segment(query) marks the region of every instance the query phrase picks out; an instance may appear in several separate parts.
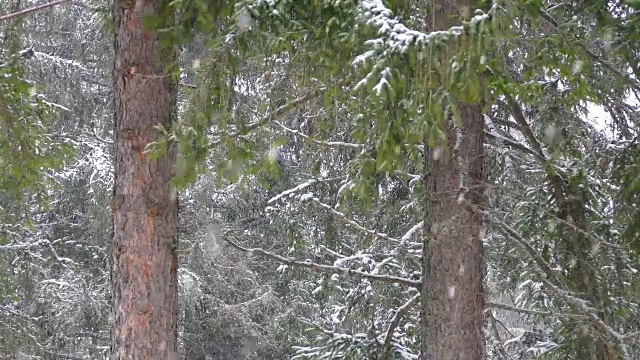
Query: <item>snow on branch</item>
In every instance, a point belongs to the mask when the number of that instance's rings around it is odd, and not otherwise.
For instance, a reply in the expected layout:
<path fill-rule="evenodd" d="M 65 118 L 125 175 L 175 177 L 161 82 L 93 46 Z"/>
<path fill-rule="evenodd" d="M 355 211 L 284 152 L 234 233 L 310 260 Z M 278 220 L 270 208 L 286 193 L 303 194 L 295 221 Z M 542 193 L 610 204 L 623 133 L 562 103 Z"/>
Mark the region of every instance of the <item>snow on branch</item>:
<path fill-rule="evenodd" d="M 513 149 L 518 150 L 531 155 L 540 161 L 545 161 L 544 157 L 530 148 L 521 143 L 509 138 L 507 138 L 501 135 L 487 131 L 485 131 L 485 136 L 496 141 L 498 144 L 502 144 L 507 146 Z"/>
<path fill-rule="evenodd" d="M 8 308 L 4 306 L 0 306 L 0 312 L 3 312 L 16 317 L 26 319 L 32 321 L 38 321 L 43 317 L 32 317 L 21 312 Z"/>
<path fill-rule="evenodd" d="M 390 283 L 400 284 L 415 288 L 419 288 L 421 282 L 391 275 L 376 275 L 348 268 L 315 263 L 309 260 L 297 260 L 283 257 L 260 248 L 245 248 L 234 242 L 227 237 L 223 237 L 226 242 L 236 249 L 249 254 L 256 254 L 275 261 L 282 264 L 307 268 L 314 271 L 341 274 L 376 281 Z"/>
<path fill-rule="evenodd" d="M 294 187 L 286 190 L 276 195 L 267 201 L 269 204 L 274 202 L 281 198 L 285 197 L 300 191 L 309 187 L 317 183 L 341 180 L 345 178 L 345 175 L 340 177 L 328 178 L 318 178 L 310 179 L 305 182 Z"/>
<path fill-rule="evenodd" d="M 465 33 L 465 29 L 476 28 L 480 24 L 491 19 L 498 10 L 502 9 L 498 1 L 495 1 L 487 13 L 477 9 L 475 15 L 468 21 L 464 21 L 459 25 L 453 26 L 446 30 L 434 31 L 427 33 L 410 29 L 399 20 L 393 17 L 392 11 L 385 6 L 382 0 L 362 0 L 358 5 L 360 12 L 356 20 L 378 29 L 377 33 L 381 37 L 369 40 L 364 43 L 374 48 L 359 55 L 353 60 L 352 65 L 358 66 L 370 61 L 374 62 L 373 69 L 355 86 L 356 90 L 364 85 L 382 69 L 382 63 L 392 55 L 405 53 L 412 47 L 424 49 L 429 45 L 444 45 L 452 39 L 456 39 Z M 390 73 L 386 70 L 375 89 L 379 92 L 388 82 L 387 75 Z"/>
<path fill-rule="evenodd" d="M 402 236 L 401 241 L 404 242 L 410 241 L 409 240 L 415 232 L 423 228 L 424 221 L 421 221 L 408 230 L 408 231 Z"/>

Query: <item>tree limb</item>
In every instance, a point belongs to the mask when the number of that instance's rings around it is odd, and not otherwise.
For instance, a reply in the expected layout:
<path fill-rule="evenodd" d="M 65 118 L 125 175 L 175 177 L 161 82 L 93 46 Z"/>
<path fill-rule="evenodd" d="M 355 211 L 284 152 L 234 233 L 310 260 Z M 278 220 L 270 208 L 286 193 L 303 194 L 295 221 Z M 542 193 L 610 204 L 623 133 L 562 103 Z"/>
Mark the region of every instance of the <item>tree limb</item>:
<path fill-rule="evenodd" d="M 576 317 L 585 318 L 585 315 L 575 314 L 563 314 L 552 312 L 542 311 L 522 308 L 498 302 L 486 301 L 486 308 L 493 308 L 502 310 L 531 315 L 540 316 L 553 316 Z"/>
<path fill-rule="evenodd" d="M 420 293 L 417 293 L 403 305 L 398 308 L 395 313 L 389 325 L 385 335 L 382 352 L 379 357 L 380 360 L 385 359 L 386 356 L 390 349 L 393 336 L 393 334 L 403 316 L 417 303 L 420 298 Z"/>
<path fill-rule="evenodd" d="M 415 288 L 420 288 L 420 281 L 417 281 L 390 275 L 376 275 L 348 268 L 315 263 L 309 260 L 302 261 L 288 258 L 272 253 L 260 248 L 245 248 L 232 241 L 226 236 L 223 237 L 226 242 L 236 249 L 249 254 L 257 254 L 276 261 L 283 264 L 307 268 L 314 271 L 342 274 L 375 281 L 401 284 Z"/>
<path fill-rule="evenodd" d="M 5 21 L 13 18 L 31 13 L 43 9 L 55 6 L 69 1 L 70 0 L 58 0 L 50 3 L 45 4 L 37 6 L 16 12 L 12 13 L 2 16 L 0 16 L 0 21 Z"/>

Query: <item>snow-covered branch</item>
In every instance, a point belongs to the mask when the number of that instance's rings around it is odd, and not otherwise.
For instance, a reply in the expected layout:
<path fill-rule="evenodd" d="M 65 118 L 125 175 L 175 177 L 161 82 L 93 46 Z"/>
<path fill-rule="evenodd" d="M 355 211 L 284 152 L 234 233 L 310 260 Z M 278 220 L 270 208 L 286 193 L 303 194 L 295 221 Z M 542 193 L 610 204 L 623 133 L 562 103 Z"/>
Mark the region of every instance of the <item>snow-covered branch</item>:
<path fill-rule="evenodd" d="M 226 242 L 236 249 L 249 254 L 256 254 L 285 265 L 303 267 L 315 271 L 340 274 L 381 282 L 400 284 L 415 288 L 420 288 L 420 281 L 417 281 L 390 275 L 376 275 L 348 268 L 315 263 L 309 260 L 297 260 L 283 257 L 260 248 L 247 248 L 243 247 L 231 240 L 227 237 L 223 237 Z"/>
<path fill-rule="evenodd" d="M 326 178 L 318 178 L 310 179 L 305 182 L 294 187 L 286 190 L 276 195 L 267 201 L 268 203 L 272 203 L 277 200 L 284 197 L 290 196 L 290 195 L 305 189 L 317 183 L 334 181 L 341 180 L 345 178 L 343 175 L 342 177 Z"/>
<path fill-rule="evenodd" d="M 541 155 L 530 148 L 521 143 L 516 141 L 488 131 L 485 131 L 485 136 L 496 141 L 497 143 L 505 145 L 513 149 L 518 150 L 533 156 L 540 161 L 545 161 L 544 157 L 540 156 Z"/>

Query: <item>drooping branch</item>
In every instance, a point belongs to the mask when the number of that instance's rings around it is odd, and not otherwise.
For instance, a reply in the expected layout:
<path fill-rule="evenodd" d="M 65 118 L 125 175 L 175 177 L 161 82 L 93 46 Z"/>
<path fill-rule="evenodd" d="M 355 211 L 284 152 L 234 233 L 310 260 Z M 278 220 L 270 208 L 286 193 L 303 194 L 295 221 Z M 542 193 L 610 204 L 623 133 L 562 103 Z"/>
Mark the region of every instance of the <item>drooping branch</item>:
<path fill-rule="evenodd" d="M 613 65 L 603 59 L 591 51 L 583 41 L 574 35 L 570 41 L 578 44 L 588 57 L 595 62 L 598 63 L 608 70 L 615 74 L 617 77 L 625 79 L 635 90 L 640 90 L 640 85 L 637 79 L 616 69 Z M 567 34 L 561 30 L 561 26 L 545 9 L 541 9 L 540 13 L 543 19 L 553 26 L 563 37 Z"/>
<path fill-rule="evenodd" d="M 37 6 L 23 10 L 12 13 L 2 16 L 0 16 L 0 21 L 4 21 L 20 16 L 35 12 L 40 10 L 58 5 L 70 1 L 68 0 L 58 0 L 50 3 L 45 4 Z"/>
<path fill-rule="evenodd" d="M 400 321 L 411 308 L 417 303 L 420 298 L 420 293 L 417 293 L 410 299 L 396 310 L 394 315 L 387 329 L 385 336 L 383 345 L 383 349 L 380 355 L 379 360 L 385 359 L 385 358 L 390 349 L 394 331 L 398 326 Z"/>
<path fill-rule="evenodd" d="M 315 263 L 309 260 L 297 260 L 283 257 L 260 248 L 246 248 L 229 239 L 228 236 L 223 236 L 224 240 L 233 247 L 243 252 L 250 254 L 256 254 L 276 261 L 279 263 L 291 266 L 303 267 L 315 271 L 347 275 L 374 281 L 406 285 L 413 288 L 420 288 L 420 281 L 417 281 L 390 275 L 376 275 L 348 268 Z"/>

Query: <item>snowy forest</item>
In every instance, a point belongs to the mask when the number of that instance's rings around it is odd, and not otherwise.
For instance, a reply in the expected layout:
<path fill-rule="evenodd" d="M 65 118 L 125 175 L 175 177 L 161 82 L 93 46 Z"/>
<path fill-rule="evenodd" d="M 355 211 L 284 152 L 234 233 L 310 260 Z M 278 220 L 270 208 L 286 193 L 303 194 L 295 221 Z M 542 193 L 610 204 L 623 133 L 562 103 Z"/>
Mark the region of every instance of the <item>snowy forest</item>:
<path fill-rule="evenodd" d="M 0 360 L 137 360 L 348 359 L 357 360 L 640 359 L 640 0 L 0 0 Z"/>

